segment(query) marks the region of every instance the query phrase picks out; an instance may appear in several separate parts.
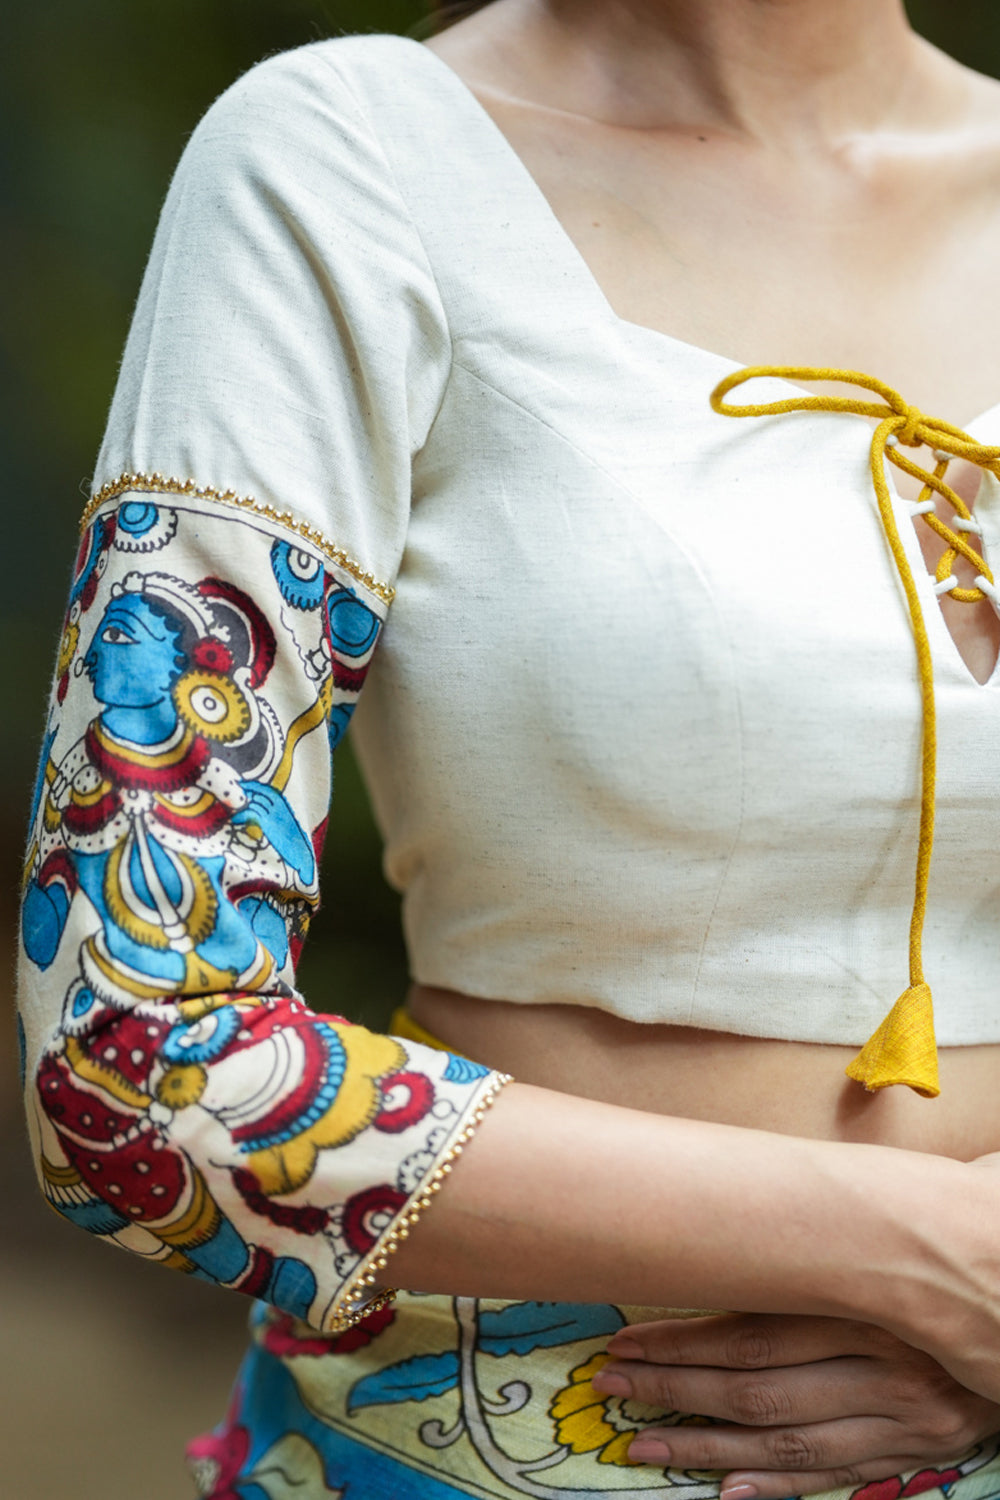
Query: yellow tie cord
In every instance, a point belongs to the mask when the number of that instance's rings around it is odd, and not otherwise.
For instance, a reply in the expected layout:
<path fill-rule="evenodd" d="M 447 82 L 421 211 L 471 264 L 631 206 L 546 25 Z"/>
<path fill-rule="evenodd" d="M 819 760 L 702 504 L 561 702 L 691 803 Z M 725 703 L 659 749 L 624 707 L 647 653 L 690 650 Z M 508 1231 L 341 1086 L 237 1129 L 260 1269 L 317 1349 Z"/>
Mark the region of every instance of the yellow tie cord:
<path fill-rule="evenodd" d="M 877 419 L 870 447 L 870 468 L 881 520 L 906 597 L 915 644 L 922 702 L 922 754 L 920 828 L 909 942 L 909 985 L 846 1070 L 847 1075 L 871 1091 L 902 1083 L 928 1098 L 940 1094 L 931 992 L 923 973 L 922 940 L 934 830 L 936 759 L 936 716 L 930 643 L 916 585 L 896 523 L 885 468 L 886 459 L 923 483 L 917 504 L 927 503 L 935 493 L 946 500 L 958 517 L 956 527 L 945 523 L 930 509 L 921 518 L 948 544 L 935 572 L 938 590 L 961 602 L 974 603 L 994 594 L 994 578 L 985 560 L 970 543 L 961 523 L 973 520 L 968 506 L 943 478 L 952 458 L 963 459 L 1000 477 L 1000 448 L 978 444 L 961 429 L 920 412 L 888 385 L 860 372 L 831 368 L 758 366 L 741 368 L 721 381 L 711 393 L 711 406 L 718 414 L 735 417 L 762 416 L 804 411 L 844 412 Z M 732 389 L 757 377 L 776 377 L 790 382 L 837 381 L 871 391 L 879 400 L 805 394 L 760 404 L 726 405 L 723 400 Z M 958 555 L 966 559 L 976 571 L 975 587 L 946 586 Z M 935 466 L 933 474 L 900 452 L 901 447 L 918 448 L 925 445 L 934 450 Z"/>

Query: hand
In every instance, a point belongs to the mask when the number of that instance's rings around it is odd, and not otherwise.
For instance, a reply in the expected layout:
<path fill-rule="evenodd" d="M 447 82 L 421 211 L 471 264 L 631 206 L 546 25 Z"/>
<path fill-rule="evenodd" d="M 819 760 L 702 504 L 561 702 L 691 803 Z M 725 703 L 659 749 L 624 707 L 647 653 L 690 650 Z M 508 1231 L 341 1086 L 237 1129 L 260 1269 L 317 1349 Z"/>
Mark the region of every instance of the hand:
<path fill-rule="evenodd" d="M 932 1358 L 873 1325 L 825 1317 L 726 1315 L 703 1318 L 660 1321 L 623 1329 L 608 1342 L 612 1360 L 593 1378 L 594 1387 L 605 1393 L 632 1397 L 653 1407 L 719 1418 L 727 1425 L 650 1427 L 633 1441 L 628 1457 L 634 1461 L 683 1469 L 726 1470 L 722 1491 L 727 1500 L 774 1500 L 859 1484 L 951 1461 L 1000 1428 L 1000 1406 L 962 1387 Z"/>
<path fill-rule="evenodd" d="M 264 783 L 248 780 L 240 784 L 247 798 L 245 806 L 231 815 L 232 824 L 256 824 L 279 856 L 299 874 L 305 884 L 311 884 L 315 877 L 316 866 L 312 844 L 298 823 L 282 793 Z"/>

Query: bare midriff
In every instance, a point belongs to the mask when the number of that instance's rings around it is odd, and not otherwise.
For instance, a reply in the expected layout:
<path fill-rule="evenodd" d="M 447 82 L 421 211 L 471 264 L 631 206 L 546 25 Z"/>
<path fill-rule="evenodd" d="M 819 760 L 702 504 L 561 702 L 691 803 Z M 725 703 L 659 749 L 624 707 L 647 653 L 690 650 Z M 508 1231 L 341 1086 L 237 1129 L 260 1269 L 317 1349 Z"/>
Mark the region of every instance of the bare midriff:
<path fill-rule="evenodd" d="M 967 1159 L 1000 1149 L 1000 1044 L 940 1049 L 941 1097 L 930 1101 L 899 1085 L 871 1095 L 843 1074 L 857 1048 L 748 1037 L 670 1025 L 634 1023 L 588 1006 L 515 1004 L 414 985 L 407 1005 L 417 1021 L 451 1048 L 513 1075 L 518 1080 L 570 1094 L 641 1110 L 816 1138 L 882 1144 Z"/>

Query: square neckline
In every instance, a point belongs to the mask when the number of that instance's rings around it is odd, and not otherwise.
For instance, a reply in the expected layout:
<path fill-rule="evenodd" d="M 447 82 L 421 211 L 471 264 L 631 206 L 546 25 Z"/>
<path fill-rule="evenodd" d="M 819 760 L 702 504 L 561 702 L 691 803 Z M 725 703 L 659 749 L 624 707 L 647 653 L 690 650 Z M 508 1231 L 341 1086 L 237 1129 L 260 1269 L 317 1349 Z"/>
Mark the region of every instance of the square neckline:
<path fill-rule="evenodd" d="M 563 225 L 536 179 L 497 122 L 454 68 L 429 47 L 412 37 L 397 38 L 410 44 L 436 65 L 481 131 L 490 137 L 512 176 L 519 179 L 527 201 L 532 204 L 539 221 L 545 224 L 556 255 L 566 264 L 576 283 L 597 307 L 605 322 L 640 340 L 648 340 L 655 346 L 715 362 L 727 374 L 747 367 L 748 361 L 740 360 L 656 328 L 622 317 L 615 309 L 576 243 Z M 1000 412 L 999 399 L 959 426 L 971 436 L 973 428 Z M 816 395 L 815 390 L 781 376 L 763 377 L 798 395 Z"/>
<path fill-rule="evenodd" d="M 623 318 L 616 312 L 579 248 L 562 224 L 534 176 L 502 130 L 462 77 L 437 53 L 414 38 L 393 36 L 392 41 L 404 41 L 412 55 L 415 48 L 431 60 L 429 67 L 467 115 L 472 128 L 490 142 L 495 156 L 523 196 L 527 213 L 533 213 L 549 244 L 552 262 L 565 268 L 566 277 L 606 326 L 640 344 L 648 344 L 662 361 L 671 357 L 710 362 L 719 371 L 705 395 L 724 375 L 746 368 L 747 364 L 717 351 L 684 340 L 670 333 Z M 900 530 L 920 597 L 925 623 L 931 637 L 935 674 L 940 670 L 981 693 L 1000 689 L 1000 652 L 987 679 L 981 681 L 973 675 L 946 623 L 925 564 L 908 502 L 898 491 L 890 463 L 885 466 L 897 522 L 908 521 Z M 981 484 L 975 507 L 992 537 L 1000 544 L 1000 520 L 992 514 L 1000 503 L 1000 481 Z M 816 391 L 782 376 L 760 377 L 777 392 L 797 398 L 817 395 Z M 973 431 L 1000 413 L 1000 399 L 971 418 L 962 429 L 975 441 L 984 442 Z M 823 411 L 800 412 L 800 419 L 827 416 Z M 867 422 L 861 430 L 870 438 Z"/>

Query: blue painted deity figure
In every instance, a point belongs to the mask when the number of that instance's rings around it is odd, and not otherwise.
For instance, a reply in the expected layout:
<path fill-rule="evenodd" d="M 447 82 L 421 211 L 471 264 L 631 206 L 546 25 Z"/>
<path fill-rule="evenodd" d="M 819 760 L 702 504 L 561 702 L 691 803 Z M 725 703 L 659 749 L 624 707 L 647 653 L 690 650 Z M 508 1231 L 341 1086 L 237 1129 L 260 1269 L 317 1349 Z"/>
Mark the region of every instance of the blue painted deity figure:
<path fill-rule="evenodd" d="M 131 575 L 103 611 L 82 664 L 101 710 L 62 761 L 45 775 L 46 858 L 29 883 L 22 916 L 26 951 L 42 968 L 52 961 L 62 935 L 72 891 L 79 887 L 101 919 L 101 929 L 85 943 L 84 969 L 94 988 L 110 1001 L 258 986 L 268 969 L 282 970 L 289 954 L 289 929 L 316 900 L 316 852 L 272 773 L 282 772 L 281 745 L 258 695 L 274 657 L 273 634 L 255 606 L 231 586 L 204 579 L 197 588 L 163 574 Z M 240 775 L 240 759 L 257 763 L 257 774 Z"/>

